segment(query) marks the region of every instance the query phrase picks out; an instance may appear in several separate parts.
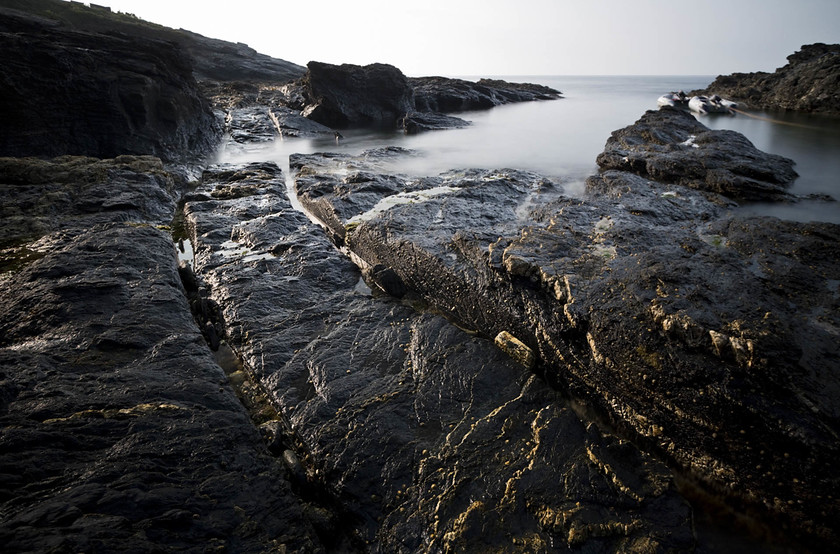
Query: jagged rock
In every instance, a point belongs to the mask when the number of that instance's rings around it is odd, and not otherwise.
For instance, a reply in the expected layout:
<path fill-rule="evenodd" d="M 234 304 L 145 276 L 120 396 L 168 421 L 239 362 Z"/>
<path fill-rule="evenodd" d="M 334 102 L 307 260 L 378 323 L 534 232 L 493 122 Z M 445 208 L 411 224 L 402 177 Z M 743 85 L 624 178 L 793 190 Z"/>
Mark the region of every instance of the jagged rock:
<path fill-rule="evenodd" d="M 410 202 L 393 202 L 389 209 L 352 213 L 375 199 L 359 203 L 331 177 L 304 164 L 299 170 L 307 182 L 322 175 L 319 201 L 333 206 L 337 221 L 323 221 L 337 233 L 345 227 L 344 244 L 365 263 L 392 268 L 409 291 L 463 326 L 491 339 L 506 330 L 535 352 L 548 379 L 615 423 L 649 451 L 671 462 L 713 500 L 733 508 L 732 516 L 762 526 L 771 539 L 819 550 L 834 542 L 839 530 L 830 515 L 838 508 L 840 484 L 831 465 L 838 454 L 838 405 L 833 391 L 840 390 L 835 335 L 840 294 L 836 282 L 840 261 L 832 246 L 840 237 L 837 225 L 796 223 L 731 215 L 729 204 L 716 195 L 619 171 L 608 171 L 587 181 L 589 195 L 583 200 L 557 198 L 556 188 L 539 176 L 511 170 L 452 172 L 424 183 L 443 192 Z M 658 136 L 673 133 L 668 115 L 650 128 Z M 522 214 L 521 206 L 538 206 Z"/>
<path fill-rule="evenodd" d="M 808 45 L 803 45 L 799 51 L 787 57 L 789 63 L 773 72 L 738 73 L 718 77 L 705 90 L 694 93 L 716 94 L 743 102 L 751 107 L 761 109 L 786 110 L 840 115 L 840 95 L 837 91 L 840 87 L 840 44 L 828 45 L 821 43 Z"/>
<path fill-rule="evenodd" d="M 791 200 L 796 198 L 785 191 L 798 174 L 793 170 L 794 160 L 760 151 L 742 134 L 727 130 L 710 130 L 684 110 L 663 108 L 645 113 L 635 124 L 613 132 L 597 162 L 600 168 L 630 171 L 663 183 L 674 183 L 723 195 L 733 199 L 754 201 Z"/>
<path fill-rule="evenodd" d="M 333 528 L 321 535 L 321 519 L 311 516 L 320 506 L 300 499 L 283 463 L 269 455 L 254 424 L 206 344 L 189 308 L 183 285 L 195 277 L 177 262 L 176 247 L 167 229 L 174 216 L 179 184 L 157 158 L 124 156 L 113 160 L 67 157 L 50 160 L 0 158 L 0 234 L 15 246 L 3 249 L 0 261 L 0 398 L 0 540 L 7 552 L 66 551 L 162 551 L 204 552 L 209 548 L 240 552 L 279 550 L 319 551 L 338 543 Z"/>
<path fill-rule="evenodd" d="M 151 154 L 168 161 L 199 158 L 215 146 L 220 130 L 207 102 L 199 93 L 188 59 L 173 44 L 137 36 L 94 34 L 76 31 L 40 18 L 5 9 L 0 24 L 0 43 L 6 59 L 0 73 L 0 156 L 53 156 L 70 154 L 109 158 L 124 154 Z"/>
<path fill-rule="evenodd" d="M 500 105 L 515 102 L 555 99 L 560 97 L 560 92 L 545 86 L 526 83 L 511 83 L 499 80 L 482 79 L 477 82 L 441 77 L 421 77 L 408 79 L 414 91 L 414 101 L 415 109 L 420 112 L 456 112 L 487 109 Z"/>
<path fill-rule="evenodd" d="M 196 246 L 196 270 L 226 327 L 227 339 L 288 419 L 301 442 L 297 455 L 310 477 L 335 494 L 347 524 L 371 551 L 478 551 L 510 548 L 557 549 L 567 547 L 610 550 L 686 549 L 693 543 L 689 508 L 673 488 L 667 468 L 627 443 L 582 423 L 561 397 L 486 340 L 470 336 L 436 315 L 423 313 L 358 286 L 359 271 L 287 203 L 280 170 L 262 163 L 239 167 L 219 167 L 206 172 L 198 193 L 210 198 L 218 188 L 247 187 L 254 195 L 187 203 L 186 214 Z M 342 156 L 326 156 L 321 164 L 343 164 Z M 374 278 L 393 270 L 372 267 Z M 367 157 L 369 169 L 382 159 L 376 155 Z"/>

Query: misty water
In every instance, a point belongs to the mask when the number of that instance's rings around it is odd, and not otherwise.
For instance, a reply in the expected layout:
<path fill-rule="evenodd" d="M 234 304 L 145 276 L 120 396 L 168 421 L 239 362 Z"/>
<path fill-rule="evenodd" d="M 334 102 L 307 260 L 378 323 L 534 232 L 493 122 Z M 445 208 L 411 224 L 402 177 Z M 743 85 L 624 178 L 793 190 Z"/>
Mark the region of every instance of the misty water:
<path fill-rule="evenodd" d="M 612 131 L 633 124 L 647 109 L 655 109 L 658 96 L 668 91 L 698 89 L 706 86 L 715 78 L 711 76 L 573 76 L 531 77 L 500 77 L 512 81 L 540 83 L 563 92 L 563 99 L 500 106 L 486 111 L 465 112 L 457 115 L 473 123 L 467 128 L 410 135 L 363 130 L 342 131 L 344 139 L 282 139 L 270 144 L 228 147 L 219 154 L 219 162 L 274 161 L 287 170 L 289 154 L 328 151 L 356 154 L 368 149 L 386 146 L 399 146 L 416 151 L 417 155 L 405 157 L 393 170 L 412 175 L 434 175 L 450 169 L 479 168 L 514 168 L 534 171 L 558 181 L 570 195 L 581 195 L 585 178 L 598 170 L 595 161 Z M 796 195 L 827 195 L 840 200 L 840 119 L 810 115 L 750 111 L 757 117 L 719 115 L 696 116 L 711 129 L 729 129 L 741 132 L 761 150 L 793 158 L 800 176 L 789 190 Z M 794 204 L 752 204 L 741 207 L 744 211 L 802 221 L 826 221 L 840 223 L 840 203 L 815 200 L 804 200 Z"/>

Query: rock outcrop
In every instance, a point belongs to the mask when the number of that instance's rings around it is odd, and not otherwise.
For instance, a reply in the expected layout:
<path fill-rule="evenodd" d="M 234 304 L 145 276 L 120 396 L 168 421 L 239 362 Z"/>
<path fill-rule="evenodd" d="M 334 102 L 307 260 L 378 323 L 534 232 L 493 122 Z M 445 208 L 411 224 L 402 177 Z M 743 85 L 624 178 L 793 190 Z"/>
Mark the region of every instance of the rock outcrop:
<path fill-rule="evenodd" d="M 6 10 L 0 20 L 0 44 L 5 60 L 0 69 L 0 156 L 33 156 L 84 155 L 105 158 L 126 154 L 151 154 L 169 161 L 200 158 L 216 146 L 220 129 L 207 101 L 199 92 L 188 59 L 171 43 L 135 36 L 82 33 L 38 17 Z"/>
<path fill-rule="evenodd" d="M 703 93 L 716 94 L 743 102 L 750 107 L 759 109 L 786 110 L 840 115 L 840 45 L 816 44 L 802 45 L 801 50 L 787 57 L 789 63 L 773 72 L 738 73 L 718 77 Z"/>
<path fill-rule="evenodd" d="M 5 552 L 162 551 L 205 552 L 211 548 L 236 552 L 261 552 L 270 550 L 317 551 L 340 544 L 342 534 L 332 529 L 321 540 L 323 506 L 299 499 L 287 464 L 270 452 L 199 331 L 188 306 L 168 225 L 174 212 L 177 180 L 163 171 L 160 160 L 149 158 L 92 159 L 65 158 L 50 162 L 29 159 L 1 160 L 0 175 L 4 211 L 0 226 L 4 240 L 0 266 L 0 537 Z"/>
<path fill-rule="evenodd" d="M 259 53 L 245 44 L 229 42 L 206 37 L 183 29 L 173 29 L 142 20 L 131 14 L 115 12 L 106 7 L 58 0 L 0 0 L 0 6 L 39 16 L 47 21 L 58 22 L 76 31 L 99 34 L 158 40 L 176 44 L 190 60 L 194 77 L 199 80 L 271 83 L 285 83 L 301 77 L 305 72 L 305 67 Z"/>
<path fill-rule="evenodd" d="M 441 77 L 422 77 L 409 79 L 414 92 L 415 109 L 420 112 L 440 112 L 447 113 L 487 109 L 509 103 L 555 99 L 561 97 L 559 92 L 546 86 L 527 83 L 512 83 L 500 80 L 482 79 L 477 82 Z"/>
<path fill-rule="evenodd" d="M 453 172 L 432 178 L 405 180 L 365 168 L 365 159 L 318 155 L 293 159 L 302 202 L 370 269 L 371 282 L 384 275 L 383 291 L 398 283 L 404 297 L 418 297 L 460 325 L 490 339 L 505 331 L 537 355 L 537 371 L 650 452 L 673 465 L 692 494 L 726 508 L 725 517 L 761 529 L 767 540 L 820 551 L 837 539 L 836 513 L 840 484 L 832 468 L 839 449 L 836 392 L 840 387 L 837 341 L 840 261 L 833 246 L 840 237 L 837 225 L 796 223 L 732 214 L 733 202 L 719 194 L 624 171 L 608 170 L 589 179 L 584 200 L 566 199 L 556 184 L 536 175 L 509 170 Z M 620 135 L 638 137 L 638 151 L 656 154 L 662 138 L 672 134 L 673 113 L 651 113 Z M 711 140 L 708 145 L 741 145 L 741 175 L 765 175 L 765 158 L 757 157 L 744 142 Z M 729 163 L 727 156 L 708 155 L 708 172 Z"/>
<path fill-rule="evenodd" d="M 374 64 L 363 66 L 349 64 L 335 65 L 318 62 L 309 62 L 307 73 L 300 82 L 304 99 L 303 116 L 333 128 L 340 129 L 351 127 L 374 127 L 393 128 L 400 117 L 412 109 L 412 92 L 407 79 L 398 68 L 385 64 Z"/>
<path fill-rule="evenodd" d="M 543 381 L 495 348 L 491 341 L 467 334 L 434 313 L 418 312 L 410 306 L 359 285 L 360 270 L 328 242 L 327 238 L 286 200 L 283 173 L 271 164 L 211 167 L 184 209 L 196 253 L 195 270 L 205 298 L 217 309 L 219 330 L 288 421 L 301 446 L 298 453 L 310 479 L 334 494 L 357 541 L 371 551 L 404 552 L 590 549 L 605 551 L 683 550 L 692 548 L 691 509 L 675 489 L 666 466 L 595 425 L 583 423 L 566 401 Z M 372 151 L 364 157 L 369 165 L 399 153 Z M 387 282 L 387 272 L 372 269 L 376 283 Z M 351 170 L 348 182 L 361 182 Z M 327 158 L 340 164 L 344 157 Z"/>
<path fill-rule="evenodd" d="M 786 191 L 797 175 L 793 168 L 794 162 L 790 159 L 760 151 L 742 134 L 726 130 L 710 130 L 685 111 L 671 108 L 663 108 L 657 112 L 649 112 L 633 125 L 613 132 L 597 162 L 601 169 L 629 171 L 662 183 L 673 183 L 700 190 L 716 193 L 736 200 L 761 201 L 792 200 L 793 196 Z"/>
<path fill-rule="evenodd" d="M 366 66 L 344 64 L 340 66 L 318 62 L 310 62 L 307 74 L 299 81 L 288 86 L 284 90 L 289 105 L 302 111 L 304 116 L 334 128 L 361 127 L 401 128 L 407 133 L 456 128 L 469 124 L 464 120 L 443 113 L 488 109 L 506 103 L 556 99 L 560 97 L 560 92 L 541 85 L 484 79 L 476 82 L 440 77 L 406 78 L 398 68 L 384 64 L 373 64 Z"/>

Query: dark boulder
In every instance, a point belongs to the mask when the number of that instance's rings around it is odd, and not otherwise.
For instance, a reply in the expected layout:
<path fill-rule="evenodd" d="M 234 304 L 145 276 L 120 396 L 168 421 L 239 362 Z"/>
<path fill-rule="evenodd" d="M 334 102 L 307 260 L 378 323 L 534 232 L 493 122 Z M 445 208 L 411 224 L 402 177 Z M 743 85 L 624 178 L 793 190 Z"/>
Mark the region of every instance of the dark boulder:
<path fill-rule="evenodd" d="M 718 77 L 704 90 L 695 92 L 706 94 L 716 94 L 741 101 L 751 107 L 759 109 L 788 110 L 839 115 L 840 109 L 840 44 L 828 45 L 821 43 L 801 46 L 801 50 L 787 57 L 789 63 L 773 72 L 737 73 Z"/>
<path fill-rule="evenodd" d="M 382 127 L 393 128 L 397 120 L 412 109 L 412 91 L 407 79 L 398 68 L 385 64 L 374 64 L 363 66 L 349 64 L 335 65 L 312 61 L 307 65 L 308 71 L 300 82 L 305 100 L 304 116 L 333 128 L 340 129 L 351 127 Z"/>
<path fill-rule="evenodd" d="M 171 43 L 136 36 L 95 34 L 73 30 L 40 18 L 6 9 L 0 19 L 0 44 L 5 60 L 0 69 L 0 156 L 53 156 L 70 154 L 109 158 L 124 154 L 151 154 L 168 161 L 199 157 L 215 146 L 220 129 L 207 101 L 202 97 L 192 76 L 189 60 Z"/>

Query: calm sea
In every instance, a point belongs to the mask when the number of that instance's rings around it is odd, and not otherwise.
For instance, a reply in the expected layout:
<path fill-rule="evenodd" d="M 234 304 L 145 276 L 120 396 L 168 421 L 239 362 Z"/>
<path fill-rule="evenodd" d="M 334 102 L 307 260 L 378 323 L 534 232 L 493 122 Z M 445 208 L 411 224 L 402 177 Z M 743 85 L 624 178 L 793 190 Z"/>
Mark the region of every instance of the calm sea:
<path fill-rule="evenodd" d="M 564 97 L 560 100 L 507 105 L 484 111 L 468 112 L 457 115 L 472 122 L 472 126 L 463 129 L 429 132 L 413 136 L 369 131 L 346 131 L 341 141 L 296 139 L 277 140 L 273 145 L 231 149 L 220 154 L 220 161 L 273 160 L 286 169 L 289 154 L 328 151 L 357 153 L 370 148 L 392 145 L 414 149 L 420 154 L 401 163 L 397 170 L 414 175 L 432 175 L 451 169 L 474 167 L 528 169 L 558 180 L 570 195 L 580 194 L 586 177 L 597 171 L 595 160 L 612 131 L 634 123 L 647 109 L 656 109 L 656 98 L 665 92 L 703 88 L 713 80 L 714 76 L 501 76 L 505 80 L 545 84 L 561 91 Z M 840 200 L 840 119 L 796 114 L 755 112 L 760 119 L 737 115 L 698 116 L 703 123 L 712 129 L 731 129 L 744 133 L 759 149 L 793 158 L 800 176 L 790 190 L 796 194 L 826 194 Z M 840 223 L 840 202 L 804 201 L 788 205 L 753 204 L 742 208 L 747 211 L 802 221 L 820 220 Z"/>

